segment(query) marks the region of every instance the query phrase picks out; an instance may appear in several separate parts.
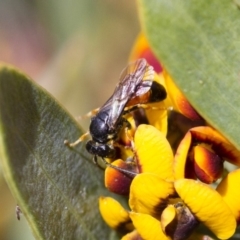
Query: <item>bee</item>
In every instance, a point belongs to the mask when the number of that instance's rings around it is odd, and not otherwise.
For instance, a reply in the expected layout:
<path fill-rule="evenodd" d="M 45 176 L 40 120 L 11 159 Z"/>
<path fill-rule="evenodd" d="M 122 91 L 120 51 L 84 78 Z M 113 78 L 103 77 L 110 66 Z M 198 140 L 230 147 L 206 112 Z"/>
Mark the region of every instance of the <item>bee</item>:
<path fill-rule="evenodd" d="M 119 82 L 110 98 L 106 102 L 91 119 L 89 128 L 89 132 L 80 137 L 76 142 L 72 143 L 65 142 L 71 147 L 75 146 L 84 139 L 86 135 L 90 134 L 92 138 L 86 144 L 86 150 L 94 156 L 94 161 L 97 162 L 97 155 L 103 159 L 106 158 L 114 158 L 116 151 L 113 143 L 117 140 L 120 131 L 124 126 L 127 128 L 131 128 L 130 124 L 124 116 L 128 113 L 138 109 L 145 104 L 157 102 L 164 100 L 167 95 L 165 88 L 160 84 L 154 80 L 154 75 L 155 73 L 153 67 L 149 65 L 145 59 L 138 59 L 138 60 L 128 65 L 121 73 Z"/>

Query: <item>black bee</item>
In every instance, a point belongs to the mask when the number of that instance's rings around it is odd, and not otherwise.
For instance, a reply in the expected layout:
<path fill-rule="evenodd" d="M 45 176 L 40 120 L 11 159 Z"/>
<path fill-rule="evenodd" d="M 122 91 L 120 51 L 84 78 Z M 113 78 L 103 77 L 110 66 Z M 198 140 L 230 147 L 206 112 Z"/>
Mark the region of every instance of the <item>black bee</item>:
<path fill-rule="evenodd" d="M 115 154 L 115 150 L 113 142 L 117 140 L 120 131 L 124 126 L 128 128 L 131 127 L 128 121 L 124 118 L 124 115 L 139 108 L 143 104 L 158 102 L 164 100 L 167 95 L 165 88 L 154 80 L 154 71 L 153 67 L 149 65 L 145 59 L 138 59 L 138 60 L 128 65 L 121 73 L 119 82 L 112 95 L 102 107 L 98 111 L 96 115 L 91 118 L 89 130 L 92 140 L 87 141 L 86 148 L 88 152 L 94 155 L 95 161 L 97 156 L 104 158 L 114 158 Z M 70 146 L 74 146 L 83 140 L 87 133 L 74 143 L 68 145 Z"/>

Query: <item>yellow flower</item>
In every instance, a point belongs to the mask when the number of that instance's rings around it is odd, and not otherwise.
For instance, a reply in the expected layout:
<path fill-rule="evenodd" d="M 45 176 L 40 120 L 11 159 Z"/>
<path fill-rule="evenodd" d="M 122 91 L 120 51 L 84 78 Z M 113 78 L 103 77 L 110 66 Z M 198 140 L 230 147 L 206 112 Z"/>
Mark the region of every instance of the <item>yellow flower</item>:
<path fill-rule="evenodd" d="M 180 143 L 174 156 L 172 148 L 167 139 L 167 114 L 166 107 L 173 106 L 176 111 L 193 120 L 200 120 L 204 123 L 202 118 L 191 105 L 175 84 L 167 72 L 154 55 L 144 35 L 140 34 L 133 49 L 130 59 L 145 58 L 154 68 L 156 72 L 154 79 L 165 87 L 168 95 L 167 99 L 160 103 L 148 104 L 149 108 L 144 109 L 144 114 L 126 116 L 132 127 L 129 131 L 123 130 L 117 144 L 122 145 L 120 158 L 111 163 L 113 167 L 107 167 L 105 173 L 105 185 L 111 191 L 118 194 L 129 196 L 129 202 L 130 211 L 125 210 L 119 203 L 110 198 L 100 198 L 100 212 L 109 226 L 125 234 L 121 240 L 139 239 L 152 240 L 167 240 L 202 239 L 206 236 L 194 232 L 200 223 L 208 228 L 220 239 L 228 239 L 233 235 L 240 220 L 240 205 L 238 201 L 240 194 L 236 190 L 240 182 L 240 170 L 233 171 L 226 176 L 215 189 L 209 185 L 222 177 L 224 169 L 224 160 L 240 167 L 240 152 L 224 137 L 211 127 L 197 127 L 189 129 L 185 136 Z M 146 118 L 148 125 L 142 123 L 142 115 Z"/>
<path fill-rule="evenodd" d="M 196 127 L 189 130 L 181 142 L 179 146 L 175 155 L 173 168 L 174 170 L 174 174 L 176 179 L 183 178 L 197 178 L 206 183 L 210 183 L 214 182 L 222 176 L 223 170 L 223 164 L 225 160 L 240 167 L 240 152 L 226 139 L 219 133 L 211 127 Z"/>
<path fill-rule="evenodd" d="M 177 192 L 183 201 L 189 208 L 199 221 L 206 225 L 217 237 L 221 239 L 226 239 L 232 236 L 236 229 L 236 220 L 234 216 L 229 207 L 218 192 L 213 189 L 208 185 L 194 180 L 186 179 L 180 179 L 175 181 L 174 185 Z"/>
<path fill-rule="evenodd" d="M 140 235 L 144 234 L 144 239 L 154 239 L 151 232 L 143 228 L 142 222 L 145 222 L 146 214 L 152 217 L 151 221 L 157 226 L 169 237 L 175 238 L 176 235 L 181 239 L 186 239 L 197 226 L 200 222 L 207 226 L 218 238 L 225 239 L 230 237 L 234 234 L 236 227 L 236 220 L 229 207 L 218 192 L 207 185 L 190 179 L 179 179 L 173 183 L 164 181 L 159 176 L 148 173 L 144 173 L 136 176 L 131 184 L 129 203 L 131 210 L 138 213 L 138 219 L 133 219 L 130 213 L 130 216 L 136 229 Z"/>
<path fill-rule="evenodd" d="M 122 232 L 130 232 L 122 239 L 134 239 L 129 236 L 140 236 L 144 239 L 148 240 L 157 239 L 186 239 L 193 232 L 200 222 L 207 226 L 219 239 L 226 239 L 230 237 L 234 234 L 236 227 L 236 220 L 233 213 L 220 194 L 207 185 L 194 180 L 184 179 L 180 179 L 172 183 L 164 181 L 158 175 L 147 173 L 142 173 L 135 177 L 131 186 L 131 191 L 129 202 L 132 211 L 128 212 L 121 207 L 121 205 L 111 198 L 100 198 L 100 211 L 104 219 L 110 227 Z M 131 219 L 136 231 L 132 231 L 130 220 Z"/>
<path fill-rule="evenodd" d="M 187 239 L 201 222 L 205 225 L 220 239 L 226 239 L 230 237 L 234 234 L 236 227 L 236 220 L 238 217 L 236 208 L 232 209 L 229 205 L 233 199 L 226 196 L 224 200 L 219 187 L 219 192 L 205 184 L 194 180 L 181 178 L 174 179 L 173 166 L 173 154 L 170 146 L 164 135 L 151 125 L 140 125 L 137 129 L 134 138 L 134 149 L 136 156 L 136 169 L 130 182 L 129 206 L 131 210 L 127 215 L 125 211 L 127 218 L 123 221 L 120 219 L 118 224 L 108 224 L 116 229 L 122 223 L 129 222 L 129 218 L 132 220 L 135 230 L 124 237 L 124 239 L 131 239 L 131 236 L 140 235 L 142 239 L 150 240 L 155 239 Z M 114 218 L 114 222 L 118 220 L 117 214 L 106 214 L 101 210 L 104 219 L 108 222 L 112 221 L 105 219 L 110 219 Z M 119 164 L 124 164 L 128 165 L 128 163 L 118 160 Z M 110 205 L 105 208 L 112 212 Z M 222 185 L 223 193 L 227 187 Z M 117 182 L 122 186 L 120 177 Z M 230 190 L 230 195 L 235 191 Z M 113 169 L 110 171 L 117 171 Z"/>

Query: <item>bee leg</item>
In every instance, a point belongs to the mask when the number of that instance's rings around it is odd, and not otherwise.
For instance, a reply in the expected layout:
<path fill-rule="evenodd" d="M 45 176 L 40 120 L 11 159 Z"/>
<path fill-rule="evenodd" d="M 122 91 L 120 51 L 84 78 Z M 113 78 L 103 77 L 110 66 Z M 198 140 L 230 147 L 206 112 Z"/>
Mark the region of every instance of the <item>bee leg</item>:
<path fill-rule="evenodd" d="M 64 141 L 64 144 L 67 146 L 72 148 L 73 147 L 74 147 L 84 140 L 89 134 L 89 131 L 84 134 L 80 136 L 80 138 L 75 141 L 76 142 L 71 143 L 67 140 Z"/>
<path fill-rule="evenodd" d="M 125 135 L 127 136 L 131 143 L 131 147 L 127 146 L 124 147 L 127 148 L 132 148 L 132 147 L 134 143 L 133 144 L 133 140 L 132 136 L 128 133 L 129 132 L 127 131 L 131 129 L 131 125 L 128 120 L 127 121 L 124 117 L 123 120 L 122 124 L 126 126 L 125 127 L 124 132 L 125 130 Z"/>
<path fill-rule="evenodd" d="M 81 121 L 80 120 L 94 116 L 98 113 L 100 108 L 97 108 L 92 110 L 86 114 L 81 116 L 77 116 L 76 119 L 77 121 Z"/>
<path fill-rule="evenodd" d="M 102 170 L 104 169 L 103 166 L 101 166 L 98 162 L 98 160 L 97 155 L 94 155 L 93 159 L 93 163 L 99 168 Z"/>
<path fill-rule="evenodd" d="M 133 106 L 127 107 L 126 106 L 123 112 L 123 115 L 130 113 L 133 111 L 134 111 L 140 108 L 138 107 L 140 106 L 137 106 L 142 104 L 138 104 Z"/>
<path fill-rule="evenodd" d="M 126 114 L 139 109 L 140 108 L 146 109 L 157 110 L 167 110 L 172 111 L 173 109 L 172 105 L 171 107 L 158 107 L 152 106 L 148 104 L 138 104 L 130 107 L 126 107 L 124 111 L 124 114 Z"/>
<path fill-rule="evenodd" d="M 97 157 L 98 156 L 94 155 L 93 160 L 94 164 L 99 166 L 97 159 Z"/>
<path fill-rule="evenodd" d="M 132 149 L 132 144 L 131 146 L 127 146 L 123 144 L 121 144 L 117 142 L 113 142 L 112 145 L 115 147 L 117 147 L 121 149 L 123 148 L 126 149 Z"/>
<path fill-rule="evenodd" d="M 157 110 L 165 110 L 172 111 L 173 109 L 172 105 L 171 107 L 157 107 L 146 104 L 138 104 L 133 107 L 146 109 Z"/>
<path fill-rule="evenodd" d="M 127 127 L 125 129 L 125 134 L 130 141 L 131 145 L 130 147 L 126 146 L 126 148 L 130 148 L 133 149 L 134 148 L 134 144 L 133 137 L 129 134 L 128 130 L 130 129 Z"/>

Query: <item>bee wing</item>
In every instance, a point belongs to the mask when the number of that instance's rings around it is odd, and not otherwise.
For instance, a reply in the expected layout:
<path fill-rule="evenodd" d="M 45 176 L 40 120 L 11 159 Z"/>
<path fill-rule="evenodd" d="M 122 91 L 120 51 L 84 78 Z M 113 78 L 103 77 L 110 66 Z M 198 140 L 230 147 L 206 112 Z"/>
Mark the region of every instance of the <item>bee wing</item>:
<path fill-rule="evenodd" d="M 109 109 L 109 123 L 110 127 L 114 127 L 115 124 L 119 118 L 123 111 L 126 105 L 129 100 L 130 99 L 135 96 L 136 92 L 138 86 L 145 77 L 150 80 L 153 79 L 154 73 L 154 71 L 152 67 L 148 65 L 146 60 L 144 59 L 138 59 L 138 60 L 134 62 L 129 64 L 121 73 L 119 82 L 115 89 L 113 94 L 103 106 L 100 111 L 102 111 Z M 145 90 L 141 90 L 141 94 L 143 94 L 150 89 L 145 88 Z"/>
<path fill-rule="evenodd" d="M 150 88 L 152 84 L 151 83 L 154 79 L 154 73 L 155 75 L 154 69 L 152 66 L 148 65 L 146 60 L 144 59 L 139 59 L 135 62 L 131 63 L 123 70 L 121 74 L 119 83 L 116 88 L 115 91 L 119 88 L 120 89 L 127 94 L 127 101 L 132 98 L 138 96 L 145 94 Z M 128 76 L 132 78 L 128 80 Z M 124 85 L 120 88 L 119 85 Z M 126 91 L 124 91 L 124 88 L 126 88 Z"/>

